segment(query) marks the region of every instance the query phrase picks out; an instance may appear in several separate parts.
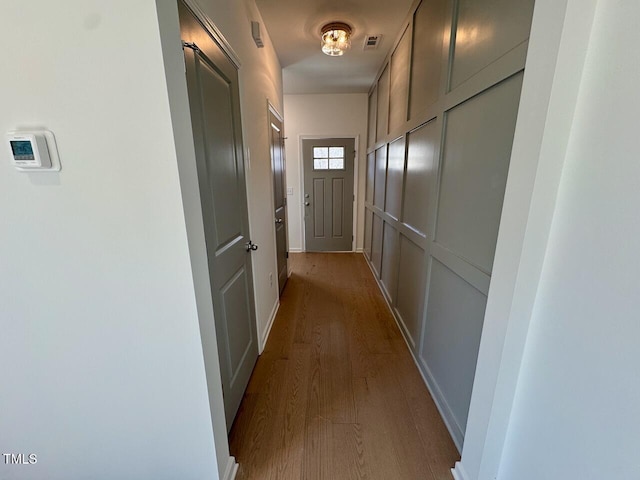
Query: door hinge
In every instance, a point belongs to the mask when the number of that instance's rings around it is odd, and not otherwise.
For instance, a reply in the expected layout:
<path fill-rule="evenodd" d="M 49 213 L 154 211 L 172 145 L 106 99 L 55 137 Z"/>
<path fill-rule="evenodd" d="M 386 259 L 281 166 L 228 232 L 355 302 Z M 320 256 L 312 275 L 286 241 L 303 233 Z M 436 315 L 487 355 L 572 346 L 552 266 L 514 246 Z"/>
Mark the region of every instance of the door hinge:
<path fill-rule="evenodd" d="M 287 258 L 289 258 L 289 253 L 287 250 L 285 253 L 285 258 L 289 259 Z"/>
<path fill-rule="evenodd" d="M 200 52 L 199 48 L 195 43 L 182 41 L 182 49 L 189 48 L 194 51 L 194 53 Z M 184 71 L 185 75 L 187 71 L 185 56 L 183 55 L 182 58 Z"/>

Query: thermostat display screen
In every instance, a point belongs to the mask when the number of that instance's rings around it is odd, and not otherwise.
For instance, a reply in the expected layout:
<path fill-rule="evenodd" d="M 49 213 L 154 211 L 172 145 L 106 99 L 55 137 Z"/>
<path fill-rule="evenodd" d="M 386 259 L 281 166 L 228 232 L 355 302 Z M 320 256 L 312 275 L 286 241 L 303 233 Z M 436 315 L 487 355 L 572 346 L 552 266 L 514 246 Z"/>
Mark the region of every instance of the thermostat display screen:
<path fill-rule="evenodd" d="M 10 142 L 13 153 L 15 160 L 34 160 L 35 158 L 32 144 L 30 141 L 16 140 L 9 141 Z"/>

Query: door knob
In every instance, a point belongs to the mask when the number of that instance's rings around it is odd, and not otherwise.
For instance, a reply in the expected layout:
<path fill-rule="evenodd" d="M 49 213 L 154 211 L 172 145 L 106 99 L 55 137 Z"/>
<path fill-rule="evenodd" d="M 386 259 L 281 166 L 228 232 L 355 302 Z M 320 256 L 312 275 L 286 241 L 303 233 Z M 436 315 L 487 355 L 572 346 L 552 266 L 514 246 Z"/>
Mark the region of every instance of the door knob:
<path fill-rule="evenodd" d="M 305 204 L 304 202 L 305 206 L 309 206 L 310 204 L 310 202 L 305 202 Z"/>
<path fill-rule="evenodd" d="M 254 251 L 258 249 L 258 245 L 254 244 L 251 240 L 245 244 L 246 250 L 247 252 Z"/>
<path fill-rule="evenodd" d="M 276 218 L 275 222 L 276 224 L 280 224 L 284 222 L 283 221 L 281 218 Z"/>

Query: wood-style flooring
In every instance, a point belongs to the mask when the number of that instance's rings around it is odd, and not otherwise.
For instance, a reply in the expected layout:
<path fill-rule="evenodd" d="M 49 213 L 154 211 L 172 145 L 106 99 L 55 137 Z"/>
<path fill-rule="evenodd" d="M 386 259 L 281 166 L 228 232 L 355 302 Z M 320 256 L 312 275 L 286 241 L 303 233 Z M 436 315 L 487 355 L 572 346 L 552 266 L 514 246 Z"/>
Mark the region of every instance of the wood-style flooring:
<path fill-rule="evenodd" d="M 281 305 L 265 349 L 257 363 L 230 434 L 231 453 L 239 463 L 238 480 L 340 480 L 345 479 L 398 480 L 452 480 L 450 470 L 459 456 L 364 258 L 358 254 L 309 254 L 292 254 L 291 262 L 293 270 L 281 299 Z"/>

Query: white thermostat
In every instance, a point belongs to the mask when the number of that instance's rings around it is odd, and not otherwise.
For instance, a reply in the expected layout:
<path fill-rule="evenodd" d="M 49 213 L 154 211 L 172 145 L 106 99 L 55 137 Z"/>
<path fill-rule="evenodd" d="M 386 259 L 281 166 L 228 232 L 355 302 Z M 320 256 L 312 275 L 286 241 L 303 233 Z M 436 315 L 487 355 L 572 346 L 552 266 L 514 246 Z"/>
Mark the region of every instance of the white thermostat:
<path fill-rule="evenodd" d="M 16 169 L 23 171 L 60 171 L 60 165 L 54 136 L 52 132 L 45 130 L 38 131 L 16 131 L 8 132 L 7 136 L 12 162 Z"/>

